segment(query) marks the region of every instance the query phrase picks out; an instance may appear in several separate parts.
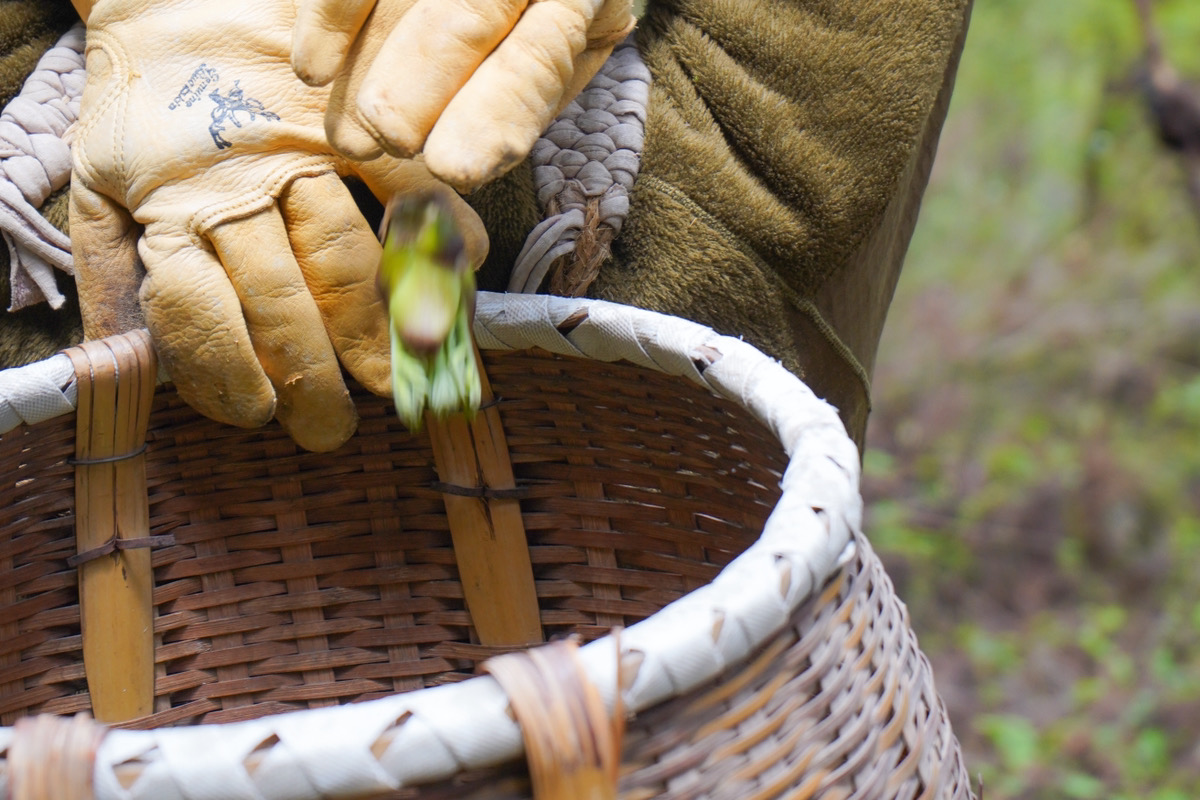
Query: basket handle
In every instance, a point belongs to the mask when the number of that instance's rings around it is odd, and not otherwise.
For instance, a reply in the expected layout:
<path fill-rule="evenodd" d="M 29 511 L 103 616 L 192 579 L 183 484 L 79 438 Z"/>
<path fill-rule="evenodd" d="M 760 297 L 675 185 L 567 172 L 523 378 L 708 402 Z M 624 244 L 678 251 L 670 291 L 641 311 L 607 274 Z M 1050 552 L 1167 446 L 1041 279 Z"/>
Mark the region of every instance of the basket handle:
<path fill-rule="evenodd" d="M 152 713 L 154 698 L 154 642 L 149 517 L 144 450 L 157 373 L 156 357 L 147 331 L 139 330 L 89 343 L 64 351 L 74 366 L 78 390 L 75 468 L 75 522 L 77 555 L 69 562 L 78 568 L 83 657 L 93 715 L 102 722 L 119 722 Z"/>
<path fill-rule="evenodd" d="M 507 694 L 512 712 L 520 726 L 530 773 L 534 800 L 615 800 L 624 723 L 620 701 L 610 717 L 598 689 L 588 676 L 574 639 L 556 641 L 530 650 L 495 657 L 484 663 L 484 669 L 494 677 Z"/>
<path fill-rule="evenodd" d="M 13 800 L 91 800 L 94 796 L 94 766 L 97 751 L 107 729 L 92 722 L 87 714 L 80 714 L 71 719 L 49 715 L 22 718 L 16 722 L 7 755 L 9 795 Z"/>

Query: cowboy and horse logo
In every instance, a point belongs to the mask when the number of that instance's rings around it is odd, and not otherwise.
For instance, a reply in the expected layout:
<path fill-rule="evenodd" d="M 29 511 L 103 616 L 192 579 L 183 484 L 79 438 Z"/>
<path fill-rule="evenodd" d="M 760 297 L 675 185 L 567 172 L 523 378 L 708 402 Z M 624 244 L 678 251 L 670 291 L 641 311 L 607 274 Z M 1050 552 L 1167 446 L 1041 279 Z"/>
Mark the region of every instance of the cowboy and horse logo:
<path fill-rule="evenodd" d="M 222 136 L 229 124 L 239 128 L 259 117 L 268 120 L 280 120 L 279 116 L 273 112 L 266 110 L 262 102 L 254 98 L 247 97 L 236 79 L 227 94 L 222 95 L 219 88 L 215 88 L 206 95 L 216 104 L 210 113 L 209 132 L 218 150 L 229 148 L 233 144 Z M 190 107 L 202 97 L 205 89 L 219 80 L 218 70 L 202 63 L 192 74 L 168 107 L 171 111 L 181 106 Z"/>

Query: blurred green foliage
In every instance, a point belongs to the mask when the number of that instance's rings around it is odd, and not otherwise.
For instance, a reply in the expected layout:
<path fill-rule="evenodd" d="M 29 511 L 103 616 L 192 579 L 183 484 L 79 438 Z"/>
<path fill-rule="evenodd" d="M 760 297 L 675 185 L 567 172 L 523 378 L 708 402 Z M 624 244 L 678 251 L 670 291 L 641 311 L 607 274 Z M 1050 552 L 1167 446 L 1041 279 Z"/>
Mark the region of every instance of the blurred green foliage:
<path fill-rule="evenodd" d="M 978 0 L 939 154 L 881 348 L 864 470 L 868 530 L 906 601 L 973 771 L 981 775 L 987 798 L 1148 798 L 1166 800 L 1200 797 L 1200 211 L 1188 202 L 1181 162 L 1157 143 L 1138 90 L 1142 35 L 1131 0 Z M 1200 2 L 1161 0 L 1154 5 L 1171 62 L 1200 86 Z"/>

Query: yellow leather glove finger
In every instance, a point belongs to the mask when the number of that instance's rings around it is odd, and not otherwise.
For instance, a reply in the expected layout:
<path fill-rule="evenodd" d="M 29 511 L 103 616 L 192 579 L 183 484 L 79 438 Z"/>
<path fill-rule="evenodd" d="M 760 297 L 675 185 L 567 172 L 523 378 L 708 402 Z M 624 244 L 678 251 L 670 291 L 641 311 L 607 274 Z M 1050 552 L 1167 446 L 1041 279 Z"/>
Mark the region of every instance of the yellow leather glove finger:
<path fill-rule="evenodd" d="M 141 307 L 161 361 L 183 399 L 203 414 L 218 421 L 243 427 L 257 427 L 265 424 L 274 416 L 276 400 L 274 388 L 260 365 L 242 314 L 240 301 L 216 253 L 209 247 L 198 247 L 188 234 L 161 222 L 148 227 L 137 248 L 148 273 L 140 288 Z"/>
<path fill-rule="evenodd" d="M 379 135 L 365 123 L 358 111 L 357 98 L 371 66 L 379 57 L 392 31 L 417 0 L 370 0 L 374 5 L 368 28 L 359 32 L 347 52 L 341 54 L 342 69 L 331 86 L 329 105 L 324 122 L 328 141 L 340 153 L 353 160 L 363 162 L 375 159 L 384 153 L 386 142 L 381 143 Z M 310 72 L 317 67 L 310 63 L 321 58 L 320 51 L 312 44 L 301 50 L 294 50 L 292 56 L 293 65 Z M 310 0 L 312 7 L 300 11 L 316 17 L 318 5 L 324 7 L 324 15 L 337 15 L 340 8 L 334 0 Z M 305 25 L 302 15 L 297 22 L 297 28 Z"/>
<path fill-rule="evenodd" d="M 334 351 L 324 333 L 319 313 L 287 244 L 287 234 L 277 210 L 269 209 L 219 227 L 212 234 L 213 249 L 199 247 L 176 232 L 147 229 L 139 248 L 148 273 L 140 292 L 146 320 L 162 361 L 182 398 L 209 417 L 243 427 L 258 427 L 275 416 L 302 448 L 319 451 L 334 449 L 353 433 L 357 417 L 341 379 Z"/>
<path fill-rule="evenodd" d="M 275 416 L 296 442 L 304 448 L 318 452 L 336 449 L 352 435 L 357 425 L 357 415 L 342 378 L 337 356 L 325 328 L 318 304 L 290 247 L 288 231 L 278 210 L 272 208 L 247 218 L 230 221 L 213 229 L 210 237 L 238 297 L 257 360 L 274 388 L 276 396 Z"/>
<path fill-rule="evenodd" d="M 404 157 L 420 152 L 428 134 L 451 99 L 464 86 L 482 62 L 514 28 L 525 9 L 526 0 L 418 0 L 385 32 L 374 19 L 363 32 L 372 37 L 386 32 L 386 39 L 371 62 L 363 65 L 358 57 L 347 62 L 352 70 L 367 69 L 354 100 L 359 119 L 387 153 Z"/>
<path fill-rule="evenodd" d="M 434 174 L 461 190 L 470 190 L 508 171 L 527 156 L 537 139 L 564 106 L 585 87 L 618 42 L 628 34 L 633 22 L 630 3 L 611 0 L 598 10 L 612 16 L 596 17 L 584 28 L 581 3 L 548 1 L 531 4 L 511 31 L 448 102 L 423 144 L 427 166 Z M 363 117 L 379 126 L 383 120 L 394 118 L 386 104 L 373 99 L 385 84 L 378 61 L 372 68 L 358 99 Z"/>
<path fill-rule="evenodd" d="M 335 174 L 297 178 L 280 197 L 280 206 L 289 236 L 291 248 L 308 289 L 318 306 L 328 338 L 348 372 L 369 391 L 386 397 L 391 394 L 390 351 L 387 310 L 377 285 L 377 275 L 382 249 L 379 240 L 356 207 L 347 188 Z"/>
<path fill-rule="evenodd" d="M 403 157 L 427 150 L 427 165 L 435 176 L 466 192 L 503 173 L 526 156 L 540 133 L 591 78 L 613 48 L 634 26 L 630 0 L 376 0 L 373 12 L 362 27 L 333 86 L 325 127 L 332 145 L 350 158 L 366 161 L 384 152 Z M 292 61 L 308 74 L 318 70 L 315 64 L 332 62 L 315 45 L 306 44 L 306 50 L 293 53 Z M 333 0 L 316 0 L 301 13 L 326 16 L 339 13 Z"/>
<path fill-rule="evenodd" d="M 330 82 L 341 68 L 348 52 L 375 4 L 375 0 L 299 0 L 297 4 L 297 17 L 294 29 L 291 64 L 296 74 L 309 85 L 320 86 Z"/>

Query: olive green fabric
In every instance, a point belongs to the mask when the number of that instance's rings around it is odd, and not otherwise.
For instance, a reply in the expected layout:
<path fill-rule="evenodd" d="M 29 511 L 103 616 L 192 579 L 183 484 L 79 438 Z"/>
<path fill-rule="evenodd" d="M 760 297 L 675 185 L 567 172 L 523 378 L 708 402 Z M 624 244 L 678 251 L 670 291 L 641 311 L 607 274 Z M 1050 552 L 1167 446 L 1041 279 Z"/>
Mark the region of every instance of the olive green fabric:
<path fill-rule="evenodd" d="M 0 244 L 0 367 L 21 365 L 45 358 L 81 340 L 82 330 L 74 285 L 69 277 L 59 276 L 58 285 L 68 301 L 56 312 L 43 304 L 14 313 L 7 312 L 11 297 L 9 282 L 9 254 L 7 248 Z M 79 18 L 70 4 L 65 0 L 10 0 L 0 3 L 0 107 L 7 104 L 19 91 L 39 59 Z M 42 207 L 42 211 L 52 224 L 65 231 L 67 214 L 66 191 L 60 190 L 52 195 Z"/>
<path fill-rule="evenodd" d="M 838 408 L 852 436 L 861 444 L 870 407 L 869 382 L 879 338 L 929 174 L 967 26 L 971 0 L 650 0 L 638 31 L 638 46 L 653 77 L 641 169 L 632 193 L 630 215 L 590 295 L 693 319 L 747 340 L 783 362 Z M 492 249 L 479 274 L 480 287 L 501 292 L 526 236 L 541 218 L 528 162 L 467 198 L 486 222 Z M 33 360 L 78 337 L 78 328 L 62 323 L 64 312 L 34 311 L 59 322 L 14 350 L 9 333 L 0 338 L 0 366 Z M 6 16 L 41 3 L 0 3 L 0 32 Z M 38 25 L 57 32 L 70 22 L 51 14 Z"/>
<path fill-rule="evenodd" d="M 653 77 L 641 170 L 634 186 L 629 217 L 590 295 L 694 319 L 727 334 L 739 335 L 780 360 L 838 408 L 853 437 L 862 444 L 869 407 L 869 381 L 880 334 L 927 179 L 967 27 L 971 0 L 651 0 L 637 31 L 639 48 Z M 489 226 L 495 249 L 484 284 L 499 290 L 515 245 L 508 238 L 519 232 Z M 472 200 L 489 223 L 490 194 Z M 508 180 L 527 181 L 519 172 Z"/>

